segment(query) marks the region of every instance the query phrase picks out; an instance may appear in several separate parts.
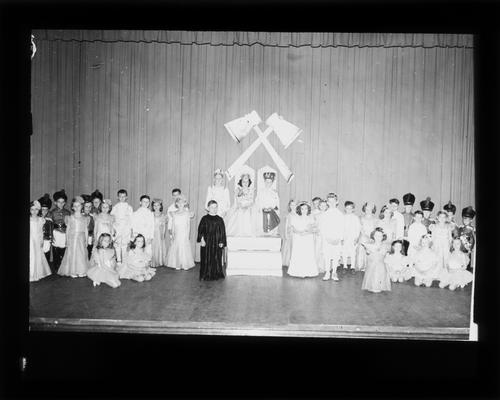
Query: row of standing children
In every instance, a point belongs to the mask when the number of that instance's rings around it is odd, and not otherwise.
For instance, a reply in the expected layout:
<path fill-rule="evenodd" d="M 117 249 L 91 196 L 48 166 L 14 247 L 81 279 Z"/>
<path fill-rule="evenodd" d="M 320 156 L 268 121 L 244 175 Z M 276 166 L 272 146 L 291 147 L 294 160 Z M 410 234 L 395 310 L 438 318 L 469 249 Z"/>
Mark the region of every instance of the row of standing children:
<path fill-rule="evenodd" d="M 394 198 L 382 207 L 379 218 L 375 218 L 376 206 L 372 203 L 365 203 L 362 208 L 364 216 L 360 218 L 354 214 L 355 204 L 350 201 L 345 201 L 345 214 L 338 209 L 338 197 L 333 193 L 329 193 L 326 200 L 314 198 L 311 206 L 306 202 L 297 203 L 292 199 L 288 204 L 289 213 L 285 221 L 285 238 L 282 249 L 284 265 L 288 267 L 288 274 L 297 277 L 312 277 L 324 273 L 323 280 L 330 280 L 338 281 L 337 268 L 339 264 L 353 273 L 369 270 L 364 274 L 363 289 L 373 291 L 390 290 L 390 281 L 400 282 L 414 278 L 415 284 L 428 286 L 436 279 L 441 287 L 448 287 L 453 290 L 457 287 L 462 287 L 472 279 L 472 274 L 465 269 L 471 269 L 471 257 L 475 241 L 475 231 L 471 224 L 476 212 L 470 206 L 462 210 L 463 226 L 458 226 L 455 221 L 456 206 L 449 202 L 437 214 L 437 219 L 430 216 L 435 204 L 428 198 L 420 202 L 421 210 L 412 211 L 416 196 L 410 193 L 404 194 L 403 199 L 405 210 L 402 214 L 398 211 L 399 200 Z M 457 274 L 450 274 L 458 271 L 464 271 Z M 459 283 L 455 283 L 460 275 Z"/>
<path fill-rule="evenodd" d="M 127 191 L 122 189 L 118 191 L 118 202 L 114 205 L 97 190 L 89 196 L 76 196 L 71 203 L 72 214 L 65 206 L 68 197 L 63 189 L 53 195 L 55 205 L 54 209 L 50 210 L 52 202 L 48 194 L 31 203 L 30 245 L 30 281 L 35 281 L 49 275 L 53 272 L 64 276 L 79 277 L 90 276 L 87 271 L 93 266 L 110 264 L 109 255 L 112 248 L 117 271 L 122 271 L 122 277 L 141 281 L 150 279 L 154 274 L 154 267 L 167 266 L 177 269 L 189 269 L 195 266 L 189 241 L 189 233 L 190 219 L 194 217 L 194 213 L 190 212 L 186 200 L 179 189 L 172 190 L 173 202 L 167 210 L 168 215 L 163 214 L 163 202 L 159 199 L 153 199 L 152 204 L 153 211 L 149 210 L 150 198 L 146 195 L 141 196 L 139 208 L 135 212 L 127 202 Z M 142 273 L 133 277 L 126 266 L 133 269 L 137 267 Z M 167 252 L 167 230 L 170 238 L 170 245 Z"/>

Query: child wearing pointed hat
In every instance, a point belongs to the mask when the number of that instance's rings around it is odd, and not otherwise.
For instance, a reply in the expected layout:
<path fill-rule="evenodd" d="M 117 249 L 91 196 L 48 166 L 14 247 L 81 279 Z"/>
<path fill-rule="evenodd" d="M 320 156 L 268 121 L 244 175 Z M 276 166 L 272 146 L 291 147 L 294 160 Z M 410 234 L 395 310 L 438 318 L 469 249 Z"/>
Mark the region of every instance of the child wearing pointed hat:
<path fill-rule="evenodd" d="M 52 246 L 53 260 L 53 265 L 52 265 L 54 272 L 57 272 L 60 266 L 66 250 L 66 218 L 70 216 L 71 212 L 65 207 L 67 200 L 67 196 L 64 189 L 62 189 L 54 193 L 53 198 L 55 206 L 48 215 L 53 222 Z"/>

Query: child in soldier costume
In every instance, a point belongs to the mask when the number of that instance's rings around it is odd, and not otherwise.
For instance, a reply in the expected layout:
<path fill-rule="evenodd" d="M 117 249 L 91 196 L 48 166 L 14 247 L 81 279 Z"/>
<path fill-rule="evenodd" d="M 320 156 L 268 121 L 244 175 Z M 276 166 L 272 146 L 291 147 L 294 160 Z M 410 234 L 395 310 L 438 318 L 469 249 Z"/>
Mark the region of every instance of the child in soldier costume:
<path fill-rule="evenodd" d="M 426 228 L 429 233 L 430 233 L 430 228 L 429 228 L 431 224 L 435 223 L 434 219 L 431 217 L 431 213 L 434 207 L 434 203 L 432 202 L 430 197 L 427 197 L 426 199 L 420 202 L 420 206 L 423 213 L 423 217 L 422 223 Z"/>
<path fill-rule="evenodd" d="M 453 239 L 458 238 L 462 241 L 463 247 L 464 252 L 472 259 L 472 253 L 474 249 L 475 241 L 475 228 L 471 224 L 476 214 L 475 210 L 471 206 L 467 206 L 462 211 L 462 219 L 463 225 L 456 227 L 453 233 Z M 474 268 L 470 260 L 467 266 L 467 270 L 470 271 Z"/>
<path fill-rule="evenodd" d="M 66 225 L 65 218 L 70 216 L 71 212 L 65 207 L 67 200 L 67 196 L 63 188 L 59 191 L 54 193 L 53 198 L 55 205 L 55 207 L 50 211 L 49 216 L 53 222 L 52 244 L 53 258 L 53 264 L 52 266 L 54 271 L 58 270 L 60 266 L 66 250 Z"/>

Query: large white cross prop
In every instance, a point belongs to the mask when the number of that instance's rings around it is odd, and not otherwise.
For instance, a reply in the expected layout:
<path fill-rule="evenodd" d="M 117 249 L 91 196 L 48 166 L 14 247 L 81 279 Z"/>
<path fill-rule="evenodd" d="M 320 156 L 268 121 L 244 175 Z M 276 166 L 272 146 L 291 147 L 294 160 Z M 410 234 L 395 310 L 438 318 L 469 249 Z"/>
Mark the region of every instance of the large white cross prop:
<path fill-rule="evenodd" d="M 294 175 L 269 142 L 267 138 L 274 130 L 285 149 L 298 137 L 302 130 L 284 119 L 275 112 L 267 118 L 266 123 L 268 126 L 263 133 L 258 126 L 262 121 L 255 110 L 243 117 L 236 119 L 224 124 L 225 127 L 233 139 L 239 143 L 252 129 L 257 133 L 258 137 L 240 156 L 228 169 L 225 173 L 230 181 L 260 145 L 262 143 L 275 163 L 288 184 L 293 179 Z"/>

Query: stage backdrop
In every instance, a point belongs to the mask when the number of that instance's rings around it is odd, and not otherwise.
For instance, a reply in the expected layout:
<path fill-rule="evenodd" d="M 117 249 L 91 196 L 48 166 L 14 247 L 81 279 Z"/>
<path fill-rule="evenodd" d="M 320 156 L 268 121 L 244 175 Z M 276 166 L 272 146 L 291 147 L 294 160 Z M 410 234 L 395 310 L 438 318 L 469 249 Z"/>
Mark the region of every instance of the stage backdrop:
<path fill-rule="evenodd" d="M 32 61 L 32 104 L 33 124 L 31 170 L 31 198 L 65 188 L 69 197 L 98 189 L 115 202 L 117 189 L 127 188 L 131 205 L 136 209 L 141 194 L 164 198 L 169 204 L 171 188 L 180 187 L 197 215 L 192 227 L 193 232 L 202 215 L 207 188 L 215 168 L 226 169 L 256 138 L 254 131 L 239 144 L 232 140 L 222 124 L 256 109 L 264 121 L 274 111 L 305 131 L 286 151 L 273 133 L 268 140 L 296 175 L 289 185 L 278 174 L 278 187 L 283 211 L 290 198 L 310 200 L 313 196 L 325 197 L 329 190 L 338 193 L 341 203 L 349 199 L 356 203 L 358 214 L 364 201 L 373 200 L 379 209 L 390 198 L 413 192 L 419 201 L 430 195 L 439 210 L 450 198 L 459 209 L 474 204 L 473 39 L 470 35 L 210 32 L 136 31 L 72 31 L 34 30 L 37 52 Z M 267 164 L 276 167 L 262 145 L 247 162 L 255 170 Z"/>

